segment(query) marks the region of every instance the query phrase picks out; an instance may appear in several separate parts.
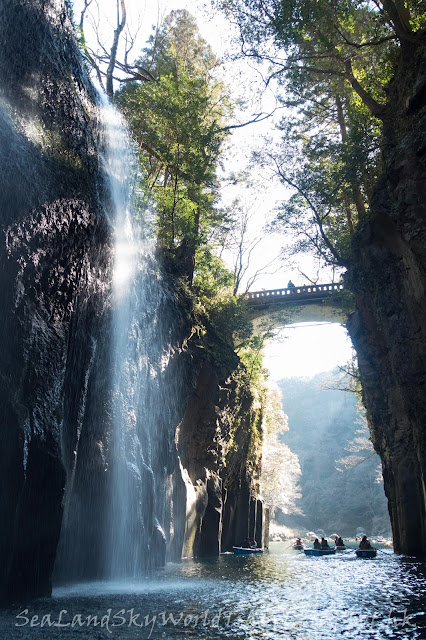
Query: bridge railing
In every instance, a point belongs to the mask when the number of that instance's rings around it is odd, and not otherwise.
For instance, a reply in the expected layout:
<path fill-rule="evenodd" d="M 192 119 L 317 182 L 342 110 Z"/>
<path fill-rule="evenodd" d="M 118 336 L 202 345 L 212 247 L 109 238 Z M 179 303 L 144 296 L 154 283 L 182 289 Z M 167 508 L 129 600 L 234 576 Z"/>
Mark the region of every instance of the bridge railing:
<path fill-rule="evenodd" d="M 328 284 L 309 285 L 289 287 L 280 289 L 256 291 L 246 293 L 246 297 L 250 305 L 263 304 L 293 302 L 298 299 L 302 300 L 322 298 L 343 291 L 344 287 L 343 283 L 326 283 Z"/>

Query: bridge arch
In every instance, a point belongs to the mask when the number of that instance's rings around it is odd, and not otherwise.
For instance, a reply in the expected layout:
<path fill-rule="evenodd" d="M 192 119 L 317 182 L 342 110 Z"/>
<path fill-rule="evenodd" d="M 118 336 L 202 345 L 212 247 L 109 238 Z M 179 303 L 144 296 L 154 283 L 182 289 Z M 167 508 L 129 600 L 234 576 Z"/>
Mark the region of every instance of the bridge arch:
<path fill-rule="evenodd" d="M 314 322 L 326 322 L 340 324 L 345 324 L 347 319 L 347 312 L 342 305 L 342 295 L 344 291 L 344 285 L 340 283 L 329 283 L 325 284 L 248 292 L 247 297 L 248 317 L 252 321 L 255 334 L 267 328 L 272 329 L 297 323 Z"/>

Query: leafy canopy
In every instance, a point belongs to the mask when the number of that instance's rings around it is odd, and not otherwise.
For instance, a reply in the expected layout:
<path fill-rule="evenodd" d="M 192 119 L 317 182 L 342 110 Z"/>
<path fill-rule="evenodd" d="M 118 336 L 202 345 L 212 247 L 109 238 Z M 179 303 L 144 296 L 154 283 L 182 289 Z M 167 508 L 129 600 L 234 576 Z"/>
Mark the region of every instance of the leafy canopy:
<path fill-rule="evenodd" d="M 206 42 L 201 38 L 194 20 L 186 10 L 172 12 L 156 34 L 152 36 L 139 62 L 153 74 L 154 81 L 141 84 L 131 83 L 120 92 L 118 100 L 129 121 L 133 136 L 138 146 L 141 163 L 144 169 L 146 186 L 153 196 L 157 214 L 157 233 L 160 246 L 177 271 L 191 282 L 196 268 L 197 248 L 206 243 L 212 228 L 221 224 L 224 215 L 216 206 L 218 184 L 216 174 L 218 161 L 226 134 L 225 122 L 231 111 L 227 88 L 215 76 L 214 71 L 218 63 Z"/>
<path fill-rule="evenodd" d="M 257 157 L 261 162 L 269 163 L 285 185 L 293 190 L 293 195 L 281 206 L 276 222 L 295 236 L 294 252 L 310 251 L 334 265 L 346 266 L 350 260 L 350 238 L 357 226 L 368 213 L 371 195 L 381 169 L 380 159 L 382 123 L 388 114 L 388 89 L 406 49 L 422 45 L 426 23 L 426 14 L 417 0 L 302 0 L 214 0 L 215 6 L 221 8 L 240 28 L 241 56 L 269 62 L 268 83 L 275 82 L 283 104 L 288 110 L 280 125 L 283 132 L 283 143 L 279 148 Z"/>

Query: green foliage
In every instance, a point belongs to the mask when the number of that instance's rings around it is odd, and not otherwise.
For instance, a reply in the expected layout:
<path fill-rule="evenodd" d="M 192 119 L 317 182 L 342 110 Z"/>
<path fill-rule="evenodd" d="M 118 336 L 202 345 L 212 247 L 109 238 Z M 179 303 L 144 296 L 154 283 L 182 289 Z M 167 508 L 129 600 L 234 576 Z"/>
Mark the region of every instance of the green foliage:
<path fill-rule="evenodd" d="M 155 35 L 151 37 L 139 64 L 150 71 L 155 79 L 151 82 L 127 84 L 117 96 L 117 101 L 127 117 L 134 138 L 137 144 L 144 173 L 145 187 L 152 193 L 157 217 L 157 238 L 162 252 L 167 254 L 167 262 L 174 271 L 186 277 L 191 284 L 195 270 L 206 272 L 195 263 L 208 253 L 197 250 L 206 245 L 213 230 L 223 222 L 224 214 L 216 207 L 217 187 L 216 168 L 226 134 L 224 123 L 230 112 L 227 88 L 212 74 L 218 63 L 207 43 L 201 38 L 193 18 L 185 11 L 173 11 Z"/>
<path fill-rule="evenodd" d="M 261 351 L 265 337 L 252 337 L 252 325 L 247 319 L 244 299 L 234 296 L 235 278 L 217 255 L 217 246 L 230 224 L 230 214 L 217 206 L 218 182 L 216 172 L 223 145 L 227 135 L 226 123 L 232 111 L 228 88 L 215 76 L 218 62 L 207 43 L 201 38 L 194 20 L 187 11 L 173 11 L 150 39 L 137 64 L 151 73 L 154 80 L 147 82 L 128 82 L 115 97 L 127 119 L 139 153 L 142 187 L 148 193 L 155 213 L 155 232 L 163 267 L 175 277 L 177 284 L 191 302 L 192 344 L 197 354 L 213 363 L 215 369 L 224 380 L 231 377 L 235 392 L 226 447 L 225 463 L 229 465 L 246 463 L 247 472 L 256 475 L 260 467 L 262 435 L 262 398 L 264 379 Z"/>
<path fill-rule="evenodd" d="M 194 313 L 201 323 L 204 317 L 217 334 L 228 344 L 233 346 L 235 334 L 250 330 L 249 325 L 244 316 L 242 306 L 236 297 L 232 295 L 233 277 L 231 273 L 208 246 L 202 246 L 197 249 L 196 260 L 196 268 L 192 291 L 194 298 Z"/>
<path fill-rule="evenodd" d="M 401 51 L 407 47 L 421 46 L 426 16 L 418 0 L 403 3 L 386 0 L 373 3 L 368 0 L 264 0 L 212 0 L 239 26 L 244 44 L 242 55 L 269 62 L 270 68 L 269 82 L 275 79 L 286 113 L 280 125 L 283 132 L 283 143 L 279 149 L 263 154 L 262 162 L 272 162 L 276 173 L 294 194 L 281 206 L 276 223 L 295 237 L 294 253 L 312 251 L 330 264 L 347 266 L 351 258 L 351 237 L 357 226 L 369 212 L 369 201 L 381 171 L 380 156 L 382 121 L 386 113 L 389 86 L 402 59 Z"/>
<path fill-rule="evenodd" d="M 199 32 L 197 24 L 192 15 L 186 10 L 173 10 L 165 19 L 158 29 L 150 37 L 139 61 L 156 78 L 172 73 L 176 76 L 179 72 L 178 66 L 181 65 L 192 77 L 207 77 L 215 67 L 219 66 L 220 62 L 213 52 L 209 44 L 204 40 Z"/>
<path fill-rule="evenodd" d="M 234 295 L 235 284 L 233 275 L 215 253 L 215 237 L 223 236 L 222 229 L 229 226 L 229 214 L 216 206 L 218 188 L 216 170 L 223 142 L 227 134 L 224 124 L 231 112 L 227 88 L 212 73 L 218 63 L 206 42 L 200 36 L 194 20 L 187 11 L 172 11 L 156 34 L 151 37 L 139 63 L 153 74 L 156 80 L 144 83 L 130 83 L 119 92 L 117 100 L 127 118 L 139 150 L 145 186 L 152 194 L 156 215 L 156 232 L 164 263 L 178 276 L 183 276 L 193 300 L 194 323 L 203 339 L 203 347 L 213 360 L 226 362 L 225 349 L 219 354 L 218 345 L 220 341 L 229 346 L 237 343 L 241 377 L 247 376 L 247 385 L 254 386 L 263 376 L 261 349 L 264 343 L 258 338 L 251 336 L 252 328 L 246 318 L 244 301 Z M 220 336 L 220 340 L 210 340 L 214 334 Z"/>
<path fill-rule="evenodd" d="M 263 335 L 255 335 L 251 336 L 240 345 L 238 349 L 238 354 L 245 373 L 248 384 L 256 388 L 262 388 L 268 371 L 263 367 L 263 349 L 267 338 L 270 337 L 268 333 Z"/>
<path fill-rule="evenodd" d="M 197 269 L 194 275 L 194 284 L 193 289 L 196 296 L 197 303 L 204 312 L 208 314 L 216 310 L 218 306 L 222 307 L 229 302 L 231 298 L 230 293 L 233 283 L 232 273 L 227 269 L 221 259 L 214 254 L 210 247 L 206 246 L 201 246 L 197 252 Z"/>

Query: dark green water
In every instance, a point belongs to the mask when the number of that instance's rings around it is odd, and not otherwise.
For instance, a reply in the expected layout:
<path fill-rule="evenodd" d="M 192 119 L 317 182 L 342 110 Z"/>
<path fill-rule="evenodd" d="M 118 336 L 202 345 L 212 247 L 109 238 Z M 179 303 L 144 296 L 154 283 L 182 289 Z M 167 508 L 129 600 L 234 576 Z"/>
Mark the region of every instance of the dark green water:
<path fill-rule="evenodd" d="M 0 613 L 0 637 L 6 639 L 105 639 L 122 640 L 190 638 L 197 640 L 216 638 L 231 640 L 247 640 L 287 638 L 295 640 L 329 640 L 342 637 L 348 640 L 396 638 L 412 639 L 426 638 L 426 565 L 412 559 L 395 556 L 390 552 L 380 552 L 374 560 L 358 560 L 352 550 L 327 557 L 307 558 L 302 552 L 290 551 L 284 543 L 272 544 L 269 553 L 256 556 L 234 556 L 229 553 L 213 559 L 172 564 L 138 581 L 122 583 L 96 583 L 57 588 L 52 599 L 42 599 Z"/>

